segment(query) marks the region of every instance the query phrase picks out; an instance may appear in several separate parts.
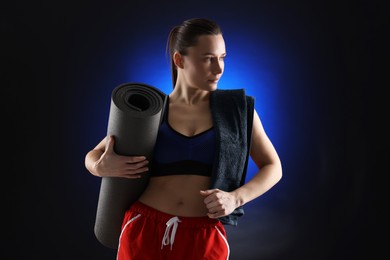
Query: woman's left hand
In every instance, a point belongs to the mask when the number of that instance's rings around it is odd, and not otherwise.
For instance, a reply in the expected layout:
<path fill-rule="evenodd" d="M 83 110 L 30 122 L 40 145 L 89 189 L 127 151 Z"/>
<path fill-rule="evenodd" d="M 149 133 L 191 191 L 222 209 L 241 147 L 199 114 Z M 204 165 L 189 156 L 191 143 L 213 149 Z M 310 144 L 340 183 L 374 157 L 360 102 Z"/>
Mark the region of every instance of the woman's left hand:
<path fill-rule="evenodd" d="M 208 211 L 208 216 L 211 218 L 217 218 L 222 217 L 228 215 L 234 211 L 238 206 L 236 201 L 237 201 L 235 197 L 232 193 L 223 191 L 218 189 L 212 189 L 210 190 L 202 190 L 201 189 L 200 194 L 205 197 L 204 202 Z"/>

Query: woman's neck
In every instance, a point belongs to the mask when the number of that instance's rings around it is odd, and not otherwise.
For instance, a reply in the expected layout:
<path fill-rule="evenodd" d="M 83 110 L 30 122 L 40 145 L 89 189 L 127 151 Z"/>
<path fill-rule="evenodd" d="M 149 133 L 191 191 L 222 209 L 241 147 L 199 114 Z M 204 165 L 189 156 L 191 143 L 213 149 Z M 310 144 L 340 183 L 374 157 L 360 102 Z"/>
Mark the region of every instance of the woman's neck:
<path fill-rule="evenodd" d="M 202 102 L 208 102 L 209 100 L 210 92 L 208 91 L 198 89 L 198 88 L 180 85 L 181 84 L 176 84 L 174 90 L 170 93 L 169 97 L 171 102 L 179 102 L 184 103 L 188 105 L 195 105 Z"/>

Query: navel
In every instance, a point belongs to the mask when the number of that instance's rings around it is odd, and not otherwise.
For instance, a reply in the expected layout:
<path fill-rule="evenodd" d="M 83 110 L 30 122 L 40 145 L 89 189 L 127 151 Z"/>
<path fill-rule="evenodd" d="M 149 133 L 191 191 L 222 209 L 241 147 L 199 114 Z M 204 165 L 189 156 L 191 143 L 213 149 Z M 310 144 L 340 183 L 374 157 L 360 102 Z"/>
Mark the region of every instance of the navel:
<path fill-rule="evenodd" d="M 182 207 L 184 205 L 184 201 L 181 199 L 179 199 L 176 204 L 178 208 L 179 207 Z"/>

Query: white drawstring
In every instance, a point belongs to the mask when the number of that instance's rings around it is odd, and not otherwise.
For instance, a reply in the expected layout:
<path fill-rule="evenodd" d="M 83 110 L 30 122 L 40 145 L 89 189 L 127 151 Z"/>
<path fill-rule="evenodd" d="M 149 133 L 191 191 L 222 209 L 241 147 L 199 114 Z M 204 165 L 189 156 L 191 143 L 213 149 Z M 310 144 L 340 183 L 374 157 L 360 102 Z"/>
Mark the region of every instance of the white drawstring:
<path fill-rule="evenodd" d="M 166 245 L 171 245 L 171 251 L 173 245 L 176 232 L 178 224 L 178 222 L 181 222 L 178 217 L 173 217 L 167 221 L 166 224 L 167 227 L 166 228 L 164 236 L 162 240 L 161 250 Z M 171 230 L 171 233 L 170 237 L 169 238 L 169 233 Z M 172 227 L 173 227 L 172 232 L 171 229 Z"/>

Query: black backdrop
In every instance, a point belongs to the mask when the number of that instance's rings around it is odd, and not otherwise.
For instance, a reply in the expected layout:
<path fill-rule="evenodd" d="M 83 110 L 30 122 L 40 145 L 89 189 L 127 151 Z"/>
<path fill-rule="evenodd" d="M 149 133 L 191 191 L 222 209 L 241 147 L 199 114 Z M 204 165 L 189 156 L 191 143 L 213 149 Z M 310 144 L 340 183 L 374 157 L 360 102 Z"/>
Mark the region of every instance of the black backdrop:
<path fill-rule="evenodd" d="M 95 44 L 100 34 L 115 31 L 117 27 L 114 21 L 130 19 L 135 26 L 135 34 L 145 26 L 167 22 L 179 21 L 199 14 L 218 18 L 233 26 L 245 20 L 255 28 L 257 23 L 268 24 L 270 29 L 278 30 L 275 41 L 282 39 L 280 32 L 291 35 L 296 33 L 287 20 L 295 15 L 300 21 L 306 36 L 304 40 L 291 37 L 283 45 L 315 67 L 301 67 L 308 72 L 298 83 L 283 82 L 285 99 L 310 100 L 311 107 L 290 108 L 285 119 L 293 123 L 288 113 L 300 112 L 297 119 L 303 131 L 285 131 L 284 140 L 297 140 L 293 148 L 283 149 L 283 142 L 277 143 L 284 166 L 285 177 L 279 185 L 259 202 L 272 212 L 272 218 L 265 218 L 266 212 L 258 212 L 251 208 L 237 230 L 227 229 L 231 234 L 232 259 L 375 259 L 383 252 L 382 229 L 379 185 L 383 170 L 379 165 L 379 146 L 383 142 L 380 135 L 380 99 L 385 82 L 381 81 L 386 67 L 382 65 L 385 60 L 385 27 L 388 23 L 388 14 L 384 15 L 385 5 L 372 1 L 338 2 L 333 4 L 328 1 L 271 1 L 255 3 L 243 1 L 178 2 L 154 3 L 143 1 L 129 1 L 121 3 L 53 2 L 24 1 L 1 6 L 1 77 L 3 133 L 2 178 L 2 213 L 1 256 L 6 259 L 115 259 L 115 253 L 99 244 L 93 234 L 94 218 L 99 182 L 87 173 L 83 165 L 85 154 L 104 133 L 105 129 L 96 130 L 96 135 L 92 137 L 87 133 L 97 125 L 86 126 L 80 114 L 86 97 L 90 103 L 110 93 L 111 89 L 95 89 L 97 93 L 86 95 L 95 86 L 79 87 L 88 82 L 97 83 L 107 65 L 96 68 L 92 65 L 101 62 L 96 55 L 115 47 L 106 37 L 103 44 Z M 116 81 L 106 80 L 108 84 L 114 88 Z M 96 114 L 91 114 L 87 121 L 92 123 Z M 309 48 L 299 47 L 304 41 Z M 117 72 L 109 71 L 114 79 Z M 109 19 L 120 16 L 124 19 Z"/>

